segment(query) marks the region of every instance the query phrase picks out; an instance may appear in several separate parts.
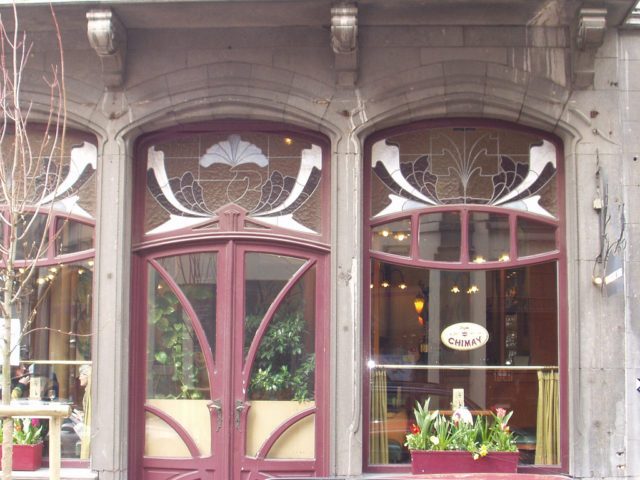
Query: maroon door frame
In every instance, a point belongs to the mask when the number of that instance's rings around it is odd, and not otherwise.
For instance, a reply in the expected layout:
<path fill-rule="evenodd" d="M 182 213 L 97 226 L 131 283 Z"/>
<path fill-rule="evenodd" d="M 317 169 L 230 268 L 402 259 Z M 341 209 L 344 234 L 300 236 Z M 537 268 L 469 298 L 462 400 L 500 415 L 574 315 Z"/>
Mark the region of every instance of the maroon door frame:
<path fill-rule="evenodd" d="M 222 240 L 207 248 L 192 246 L 156 251 L 136 257 L 135 274 L 138 296 L 135 302 L 136 315 L 132 320 L 132 389 L 132 422 L 131 439 L 138 458 L 132 458 L 135 478 L 145 478 L 145 471 L 152 470 L 179 473 L 186 479 L 210 478 L 203 476 L 215 474 L 220 479 L 240 479 L 239 471 L 279 473 L 289 475 L 327 475 L 328 430 L 327 426 L 328 410 L 328 330 L 327 287 L 328 253 L 323 251 L 257 243 L 244 240 Z M 244 272 L 238 267 L 244 264 L 244 257 L 247 252 L 286 255 L 307 260 L 275 300 L 265 318 L 269 318 L 290 287 L 310 268 L 316 267 L 315 307 L 316 315 L 315 347 L 316 360 L 315 383 L 315 409 L 301 413 L 282 426 L 277 433 L 282 433 L 292 422 L 310 414 L 315 414 L 316 455 L 314 460 L 269 461 L 263 458 L 252 459 L 244 456 L 247 410 L 242 411 L 241 422 L 242 427 L 238 432 L 235 423 L 236 400 L 247 406 L 243 386 L 248 381 L 251 363 L 243 364 L 243 332 L 234 328 L 244 317 L 244 296 L 234 292 L 244 292 Z M 218 252 L 218 286 L 217 319 L 222 322 L 227 321 L 230 328 L 216 328 L 216 344 L 215 359 L 206 348 L 206 339 L 200 324 L 193 325 L 207 359 L 211 398 L 221 401 L 224 422 L 221 431 L 227 434 L 215 434 L 216 413 L 211 411 L 210 424 L 212 435 L 212 456 L 178 459 L 142 459 L 144 447 L 144 423 L 145 411 L 152 411 L 144 403 L 146 396 L 146 355 L 147 265 L 157 266 L 156 258 L 192 253 Z M 191 317 L 194 313 L 178 289 L 178 297 Z M 160 275 L 173 286 L 178 287 L 159 269 Z M 190 445 L 188 432 L 182 431 L 188 446 Z M 221 364 L 228 358 L 233 358 L 227 365 Z M 262 326 L 256 336 L 266 329 Z M 230 283 L 221 279 L 234 279 Z"/>
<path fill-rule="evenodd" d="M 519 472 L 530 473 L 567 473 L 569 468 L 569 415 L 568 320 L 567 315 L 568 303 L 567 294 L 568 290 L 566 244 L 565 187 L 564 150 L 562 141 L 554 135 L 544 131 L 504 121 L 472 118 L 453 118 L 421 121 L 389 128 L 374 133 L 366 138 L 362 163 L 364 184 L 363 207 L 364 228 L 362 234 L 364 256 L 363 267 L 363 278 L 367 281 L 371 274 L 371 259 L 375 258 L 400 264 L 451 270 L 484 270 L 492 267 L 470 263 L 465 264 L 419 261 L 371 251 L 371 229 L 374 225 L 386 222 L 390 219 L 411 218 L 414 223 L 421 213 L 452 210 L 462 211 L 461 221 L 465 220 L 469 208 L 464 206 L 450 207 L 433 207 L 371 219 L 371 175 L 372 147 L 375 142 L 393 135 L 429 128 L 458 127 L 487 127 L 536 134 L 552 143 L 556 148 L 558 218 L 557 223 L 557 246 L 559 253 L 551 255 L 540 255 L 530 262 L 514 261 L 500 263 L 499 267 L 539 263 L 554 258 L 558 263 L 558 345 L 560 404 L 560 466 L 519 466 Z M 369 465 L 369 438 L 370 398 L 370 372 L 366 366 L 371 346 L 371 299 L 367 288 L 363 300 L 363 386 L 363 451 L 362 464 L 364 472 L 406 472 L 410 470 L 409 464 L 377 466 Z M 522 212 L 512 212 L 508 209 L 485 206 L 478 206 L 473 209 L 509 214 L 511 226 L 517 216 L 539 220 L 537 216 Z M 412 252 L 416 252 L 417 238 L 412 238 Z M 461 252 L 464 257 L 466 239 L 462 239 Z M 511 244 L 511 251 L 517 251 L 516 247 Z"/>
<path fill-rule="evenodd" d="M 326 136 L 310 130 L 278 122 L 252 121 L 237 119 L 223 119 L 218 121 L 179 125 L 145 135 L 137 142 L 135 150 L 133 202 L 132 229 L 133 246 L 131 284 L 129 407 L 129 433 L 128 462 L 129 478 L 137 480 L 142 478 L 144 445 L 144 403 L 146 384 L 140 381 L 140 372 L 146 374 L 145 349 L 136 348 L 146 344 L 146 325 L 142 320 L 146 318 L 146 266 L 148 258 L 196 251 L 211 250 L 228 242 L 236 242 L 245 246 L 253 245 L 266 252 L 280 252 L 287 255 L 312 256 L 317 257 L 316 292 L 316 370 L 315 399 L 318 412 L 316 416 L 316 456 L 315 461 L 316 475 L 328 475 L 329 429 L 329 327 L 330 219 L 329 210 L 330 184 L 330 143 Z M 298 234 L 275 227 L 250 233 L 222 231 L 213 234 L 201 231 L 180 230 L 168 235 L 146 237 L 144 230 L 144 209 L 146 190 L 146 149 L 155 142 L 206 132 L 260 132 L 286 135 L 294 134 L 319 144 L 323 150 L 321 225 L 321 234 Z M 227 459 L 231 449 L 238 450 L 230 442 L 226 442 Z M 200 459 L 192 459 L 193 464 L 205 466 L 206 462 Z M 233 265 L 232 259 L 227 259 L 223 264 Z M 218 288 L 232 288 L 229 284 Z"/>

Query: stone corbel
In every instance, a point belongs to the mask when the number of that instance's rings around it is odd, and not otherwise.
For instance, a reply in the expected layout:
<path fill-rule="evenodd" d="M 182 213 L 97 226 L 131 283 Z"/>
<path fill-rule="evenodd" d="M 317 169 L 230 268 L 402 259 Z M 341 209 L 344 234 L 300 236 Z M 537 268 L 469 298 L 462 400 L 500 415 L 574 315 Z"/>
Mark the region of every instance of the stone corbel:
<path fill-rule="evenodd" d="M 607 10 L 600 8 L 583 8 L 579 10 L 578 14 L 575 44 L 577 49 L 574 51 L 573 66 L 573 83 L 574 87 L 580 89 L 592 86 L 595 72 L 595 60 L 596 52 L 603 43 L 606 29 L 606 18 Z"/>
<path fill-rule="evenodd" d="M 87 12 L 88 27 L 87 29 L 88 37 L 91 47 L 95 50 L 102 64 L 102 69 L 103 79 L 107 90 L 117 90 L 123 85 L 125 74 L 125 66 L 127 46 L 127 38 L 126 29 L 110 9 L 98 9 Z"/>
<path fill-rule="evenodd" d="M 358 61 L 357 56 L 357 32 L 358 28 L 357 23 L 357 5 L 352 2 L 340 2 L 331 7 L 331 45 L 335 55 L 335 67 L 337 75 L 337 81 L 338 85 L 347 87 L 355 85 L 357 78 Z"/>

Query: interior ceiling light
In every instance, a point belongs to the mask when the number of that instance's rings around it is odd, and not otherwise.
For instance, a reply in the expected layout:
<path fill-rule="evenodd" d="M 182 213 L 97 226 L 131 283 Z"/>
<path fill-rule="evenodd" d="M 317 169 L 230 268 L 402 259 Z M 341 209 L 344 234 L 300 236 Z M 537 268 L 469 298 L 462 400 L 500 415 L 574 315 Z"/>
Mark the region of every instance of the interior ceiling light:
<path fill-rule="evenodd" d="M 486 263 L 486 259 L 484 257 L 480 256 L 476 256 L 473 260 L 473 263 Z"/>
<path fill-rule="evenodd" d="M 499 258 L 498 260 L 501 262 L 506 262 L 510 260 L 510 258 L 509 254 L 505 253 L 503 253 Z"/>

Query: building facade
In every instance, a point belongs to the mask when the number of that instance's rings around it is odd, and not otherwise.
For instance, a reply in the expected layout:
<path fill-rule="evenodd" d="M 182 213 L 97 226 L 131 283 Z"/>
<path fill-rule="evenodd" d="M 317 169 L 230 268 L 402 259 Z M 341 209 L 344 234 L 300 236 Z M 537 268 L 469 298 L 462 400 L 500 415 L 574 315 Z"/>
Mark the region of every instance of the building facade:
<path fill-rule="evenodd" d="M 515 411 L 511 423 L 518 434 L 522 472 L 555 472 L 586 479 L 640 478 L 640 331 L 637 296 L 636 207 L 639 200 L 640 42 L 632 0 L 496 0 L 441 2 L 434 0 L 335 2 L 320 0 L 61 2 L 52 2 L 62 35 L 68 124 L 70 130 L 68 190 L 78 197 L 79 211 L 60 201 L 56 208 L 74 222 L 65 225 L 67 236 L 42 263 L 52 284 L 42 325 L 74 330 L 73 349 L 58 339 L 34 337 L 21 350 L 23 364 L 51 365 L 46 375 L 60 384 L 56 396 L 69 398 L 85 415 L 85 429 L 66 453 L 67 465 L 94 471 L 99 479 L 258 479 L 274 477 L 338 477 L 410 471 L 404 440 L 414 403 L 427 399 L 445 411 L 460 393 L 469 408 L 483 414 L 500 407 Z M 43 70 L 59 56 L 49 5 L 17 1 L 20 24 L 33 43 L 22 91 L 32 102 L 32 122 L 45 121 L 49 94 L 39 81 Z M 90 365 L 90 388 L 80 384 L 80 365 Z M 3 1 L 2 20 L 13 29 L 11 8 Z"/>

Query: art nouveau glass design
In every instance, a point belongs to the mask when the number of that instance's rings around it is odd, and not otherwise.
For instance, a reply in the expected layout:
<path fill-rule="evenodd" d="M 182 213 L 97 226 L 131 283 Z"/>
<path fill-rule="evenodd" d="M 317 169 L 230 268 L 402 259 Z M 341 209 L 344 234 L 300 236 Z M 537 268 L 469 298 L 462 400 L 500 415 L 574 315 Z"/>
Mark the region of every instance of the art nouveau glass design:
<path fill-rule="evenodd" d="M 368 414 L 367 455 L 372 470 L 388 472 L 392 464 L 409 463 L 409 452 L 403 445 L 414 405 L 430 397 L 432 407 L 449 410 L 454 390 L 463 391 L 465 404 L 477 414 L 489 416 L 498 407 L 514 410 L 512 426 L 517 432 L 521 464 L 554 465 L 560 464 L 560 403 L 558 392 L 562 372 L 560 361 L 562 243 L 559 237 L 562 218 L 559 189 L 561 175 L 555 143 L 541 135 L 508 128 L 460 127 L 424 128 L 391 135 L 370 145 L 368 251 L 370 282 L 365 299 L 369 325 L 367 386 L 369 394 L 364 407 Z M 486 340 L 471 338 L 473 330 Z"/>
<path fill-rule="evenodd" d="M 217 133 L 194 135 L 188 138 L 152 145 L 147 149 L 147 188 L 145 232 L 151 235 L 207 225 L 214 227 L 220 208 L 230 204 L 241 207 L 252 221 L 252 228 L 277 227 L 307 234 L 316 234 L 321 232 L 320 217 L 317 212 L 321 203 L 322 148 L 298 137 L 252 132 L 240 134 Z"/>
<path fill-rule="evenodd" d="M 372 204 L 372 215 L 378 216 L 427 207 L 459 204 L 490 205 L 517 209 L 550 217 L 557 217 L 555 193 L 556 149 L 553 144 L 534 135 L 517 132 L 483 128 L 460 127 L 456 128 L 437 128 L 396 135 L 378 141 L 373 144 L 371 166 L 374 172 Z"/>

